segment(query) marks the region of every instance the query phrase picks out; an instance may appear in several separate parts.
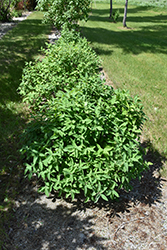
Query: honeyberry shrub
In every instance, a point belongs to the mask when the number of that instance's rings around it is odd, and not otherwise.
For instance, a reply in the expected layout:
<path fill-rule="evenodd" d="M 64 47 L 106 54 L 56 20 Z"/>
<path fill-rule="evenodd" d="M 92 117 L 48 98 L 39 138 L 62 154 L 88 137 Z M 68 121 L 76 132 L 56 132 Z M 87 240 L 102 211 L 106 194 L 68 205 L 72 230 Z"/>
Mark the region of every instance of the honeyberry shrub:
<path fill-rule="evenodd" d="M 29 103 L 32 110 L 43 112 L 47 105 L 48 100 L 54 99 L 58 90 L 70 89 L 73 87 L 86 75 L 89 77 L 94 76 L 99 73 L 99 65 L 101 64 L 100 59 L 90 46 L 86 38 L 81 38 L 79 34 L 75 32 L 71 31 L 63 30 L 61 38 L 54 44 L 48 44 L 46 49 L 42 49 L 43 59 L 38 58 L 35 62 L 27 62 L 25 67 L 23 71 L 22 81 L 18 89 L 24 100 Z"/>
<path fill-rule="evenodd" d="M 37 9 L 43 11 L 45 11 L 44 18 L 44 22 L 54 24 L 55 27 L 59 29 L 65 24 L 67 24 L 69 28 L 76 27 L 79 20 L 87 20 L 88 18 L 88 14 L 90 10 L 90 4 L 92 0 L 37 0 Z"/>
<path fill-rule="evenodd" d="M 144 162 L 143 157 L 143 152 L 140 146 L 139 138 L 145 117 L 140 101 L 136 96 L 133 100 L 127 91 L 119 89 L 115 90 L 111 87 L 103 84 L 99 78 L 91 78 L 89 77 L 72 88 L 65 91 L 59 90 L 46 113 L 47 117 L 43 119 L 40 117 L 30 122 L 23 136 L 24 142 L 21 152 L 26 160 L 25 167 L 25 173 L 30 179 L 34 173 L 43 182 L 43 186 L 39 189 L 47 195 L 53 190 L 57 191 L 60 196 L 65 195 L 74 199 L 75 195 L 83 192 L 85 197 L 85 202 L 91 200 L 96 203 L 100 197 L 105 200 L 112 199 L 119 197 L 119 190 L 123 188 L 129 191 L 130 185 L 130 180 L 141 176 L 142 171 L 148 167 L 148 163 Z"/>

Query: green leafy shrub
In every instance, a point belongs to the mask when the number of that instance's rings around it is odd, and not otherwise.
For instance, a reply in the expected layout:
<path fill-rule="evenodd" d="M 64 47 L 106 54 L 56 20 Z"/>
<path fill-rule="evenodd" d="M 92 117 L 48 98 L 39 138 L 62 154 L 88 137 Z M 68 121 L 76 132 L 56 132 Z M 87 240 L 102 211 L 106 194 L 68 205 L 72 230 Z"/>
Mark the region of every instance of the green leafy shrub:
<path fill-rule="evenodd" d="M 113 21 L 114 19 L 114 22 L 117 22 L 120 15 L 120 11 L 119 10 L 115 10 L 114 12 L 113 10 L 112 17 Z"/>
<path fill-rule="evenodd" d="M 34 62 L 27 63 L 25 68 L 24 68 L 22 80 L 19 89 L 20 94 L 24 97 L 24 100 L 30 104 L 32 109 L 36 110 L 43 112 L 43 109 L 46 109 L 47 101 L 48 100 L 54 99 L 57 92 L 59 90 L 71 89 L 73 87 L 84 78 L 86 74 L 87 77 L 96 75 L 99 70 L 100 59 L 92 49 L 86 39 L 80 37 L 72 32 L 67 32 L 62 32 L 62 37 L 58 40 L 56 44 L 52 45 L 51 44 L 47 45 L 47 49 L 42 50 L 43 55 L 43 59 L 38 59 Z"/>
<path fill-rule="evenodd" d="M 11 13 L 12 18 L 13 17 L 17 17 L 15 18 L 20 17 L 22 16 L 22 10 L 19 10 L 13 9 Z"/>
<path fill-rule="evenodd" d="M 0 21 L 5 22 L 7 22 L 11 21 L 12 18 L 11 13 L 12 8 L 15 7 L 18 1 L 19 0 L 0 0 Z"/>
<path fill-rule="evenodd" d="M 34 173 L 42 180 L 44 184 L 39 191 L 45 191 L 46 195 L 53 190 L 58 191 L 60 196 L 65 193 L 66 197 L 71 196 L 73 200 L 75 195 L 83 191 L 86 198 L 85 203 L 89 200 L 97 202 L 100 197 L 105 200 L 112 199 L 119 196 L 118 191 L 120 188 L 130 189 L 129 181 L 133 178 L 139 177 L 141 173 L 148 165 L 143 161 L 143 153 L 140 147 L 139 140 L 142 125 L 145 118 L 140 101 L 136 96 L 133 100 L 125 90 L 114 90 L 112 87 L 102 84 L 100 78 L 93 78 L 89 77 L 71 89 L 66 89 L 66 92 L 59 90 L 53 100 L 49 102 L 50 107 L 45 114 L 45 120 L 40 117 L 31 122 L 23 135 L 24 141 L 24 145 L 21 151 L 27 162 L 25 172 L 30 178 Z"/>
<path fill-rule="evenodd" d="M 2 6 L 2 8 L 0 8 L 0 21 L 5 22 L 11 21 L 11 19 L 10 10 L 5 8 Z"/>
<path fill-rule="evenodd" d="M 91 0 L 42 0 L 37 0 L 37 8 L 42 11 L 45 11 L 44 20 L 45 22 L 49 22 L 55 25 L 55 27 L 59 29 L 65 24 L 70 28 L 78 26 L 77 23 L 80 20 L 87 20 L 90 7 Z"/>

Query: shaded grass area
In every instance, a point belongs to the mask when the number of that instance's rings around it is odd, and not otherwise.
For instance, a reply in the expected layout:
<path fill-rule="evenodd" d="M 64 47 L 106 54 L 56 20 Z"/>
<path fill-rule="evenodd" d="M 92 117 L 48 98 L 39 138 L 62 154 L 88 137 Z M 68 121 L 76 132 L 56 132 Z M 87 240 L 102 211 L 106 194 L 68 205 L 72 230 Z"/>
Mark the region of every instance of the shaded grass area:
<path fill-rule="evenodd" d="M 120 18 L 116 24 L 109 19 L 109 4 L 96 3 L 93 7 L 89 22 L 81 24 L 83 34 L 90 40 L 95 51 L 102 57 L 104 69 L 113 83 L 115 87 L 121 87 L 129 90 L 132 96 L 137 95 L 139 96 L 144 106 L 144 110 L 148 118 L 148 120 L 144 126 L 143 131 L 143 139 L 149 141 L 152 145 L 154 149 L 158 151 L 161 155 L 166 156 L 167 154 L 167 136 L 166 132 L 167 126 L 167 108 L 166 104 L 167 100 L 167 45 L 167 10 L 161 8 L 157 9 L 151 7 L 133 6 L 129 5 L 128 10 L 127 21 L 128 29 L 122 28 L 122 22 L 124 6 L 114 4 L 114 8 L 120 10 Z"/>
<path fill-rule="evenodd" d="M 0 250 L 5 236 L 5 226 L 9 226 L 6 220 L 9 217 L 12 206 L 12 200 L 17 193 L 22 171 L 20 156 L 18 152 L 19 144 L 19 137 L 26 123 L 28 117 L 27 115 L 26 106 L 21 101 L 20 97 L 17 92 L 17 89 L 20 83 L 22 72 L 26 61 L 33 60 L 39 53 L 40 46 L 45 46 L 45 42 L 47 41 L 47 36 L 50 32 L 51 27 L 41 23 L 43 14 L 39 12 L 34 12 L 25 20 L 21 22 L 4 36 L 0 41 Z"/>

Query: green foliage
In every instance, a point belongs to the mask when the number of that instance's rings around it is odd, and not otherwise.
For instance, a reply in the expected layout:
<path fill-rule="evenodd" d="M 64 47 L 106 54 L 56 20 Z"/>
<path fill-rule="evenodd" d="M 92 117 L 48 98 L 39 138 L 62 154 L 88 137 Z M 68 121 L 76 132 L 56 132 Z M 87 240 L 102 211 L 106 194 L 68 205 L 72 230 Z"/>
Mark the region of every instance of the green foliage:
<path fill-rule="evenodd" d="M 11 21 L 11 15 L 10 11 L 11 11 L 10 9 L 11 7 L 16 5 L 18 1 L 19 0 L 0 0 L 0 21 L 4 22 Z"/>
<path fill-rule="evenodd" d="M 47 100 L 53 100 L 58 90 L 70 89 L 73 87 L 85 77 L 86 74 L 88 77 L 96 75 L 99 69 L 100 60 L 96 54 L 91 48 L 85 38 L 81 38 L 78 34 L 73 33 L 73 31 L 66 32 L 62 31 L 62 36 L 55 45 L 48 44 L 46 50 L 43 49 L 42 52 L 44 55 L 44 59 L 37 59 L 34 63 L 32 62 L 27 63 L 23 73 L 22 82 L 19 88 L 20 94 L 24 97 L 24 101 L 28 101 L 32 109 L 40 111 L 46 110 Z"/>
<path fill-rule="evenodd" d="M 77 22 L 80 20 L 87 20 L 90 7 L 91 0 L 53 0 L 37 0 L 37 8 L 42 11 L 46 11 L 44 16 L 44 20 L 45 22 L 49 22 L 53 24 L 59 29 L 65 24 L 67 24 L 69 28 L 77 26 Z"/>
<path fill-rule="evenodd" d="M 115 21 L 113 22 L 117 22 L 120 15 L 120 11 L 118 10 L 113 10 L 112 15 L 112 19 Z"/>
<path fill-rule="evenodd" d="M 61 38 L 57 41 L 55 45 L 48 45 L 46 50 L 42 49 L 43 58 L 27 64 L 24 70 L 22 81 L 19 88 L 19 92 L 30 105 L 33 117 L 22 136 L 23 142 L 21 151 L 26 161 L 26 165 L 25 173 L 30 179 L 34 173 L 43 181 L 43 186 L 39 189 L 48 195 L 53 190 L 57 191 L 59 195 L 66 194 L 66 198 L 70 196 L 74 199 L 75 195 L 82 191 L 85 196 L 85 203 L 89 200 L 96 202 L 101 198 L 105 200 L 112 199 L 119 196 L 119 189 L 124 188 L 129 190 L 131 178 L 141 177 L 141 172 L 149 165 L 143 161 L 143 152 L 140 147 L 139 138 L 145 117 L 141 103 L 136 96 L 133 100 L 125 90 L 114 90 L 111 86 L 105 85 L 100 78 L 99 73 L 99 59 L 96 54 L 90 47 L 86 39 L 79 36 L 76 31 L 63 29 Z"/>
<path fill-rule="evenodd" d="M 22 15 L 22 10 L 19 10 L 13 9 L 11 13 L 11 16 L 14 17 L 21 17 Z"/>
<path fill-rule="evenodd" d="M 30 179 L 34 173 L 43 181 L 44 185 L 39 189 L 48 195 L 53 190 L 57 190 L 60 196 L 65 193 L 66 197 L 71 196 L 73 200 L 75 195 L 83 191 L 86 199 L 85 202 L 89 200 L 97 202 L 100 197 L 105 200 L 112 199 L 119 197 L 118 190 L 121 188 L 130 189 L 129 181 L 133 178 L 139 177 L 141 173 L 147 166 L 143 161 L 143 153 L 139 145 L 139 141 L 140 129 L 144 120 L 144 115 L 141 104 L 137 97 L 133 100 L 125 90 L 115 90 L 111 87 L 103 84 L 99 77 L 93 78 L 89 77 L 71 89 L 64 91 L 59 90 L 53 100 L 49 104 L 49 108 L 45 113 L 45 119 L 38 117 L 30 123 L 23 135 L 24 141 L 24 145 L 21 151 L 27 162 L 25 172 Z"/>
<path fill-rule="evenodd" d="M 9 9 L 5 9 L 3 6 L 0 10 L 0 21 L 5 22 L 12 20 L 11 19 L 11 17 Z"/>

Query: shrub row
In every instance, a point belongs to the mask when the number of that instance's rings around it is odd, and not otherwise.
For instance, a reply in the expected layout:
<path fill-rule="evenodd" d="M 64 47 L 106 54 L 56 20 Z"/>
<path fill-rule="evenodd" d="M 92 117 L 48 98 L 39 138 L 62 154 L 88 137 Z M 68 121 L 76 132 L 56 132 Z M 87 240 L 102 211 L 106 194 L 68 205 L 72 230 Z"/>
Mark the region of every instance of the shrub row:
<path fill-rule="evenodd" d="M 58 90 L 65 91 L 65 89 L 70 89 L 77 85 L 80 81 L 84 81 L 86 75 L 89 79 L 91 77 L 98 78 L 97 74 L 99 69 L 100 62 L 99 58 L 89 45 L 86 39 L 81 37 L 73 31 L 68 31 L 68 29 L 63 29 L 61 38 L 54 44 L 48 44 L 46 49 L 42 49 L 43 59 L 38 58 L 35 62 L 31 62 L 27 63 L 24 69 L 23 74 L 22 81 L 19 88 L 20 94 L 24 97 L 24 101 L 26 101 L 31 105 L 31 109 L 36 111 L 43 110 L 47 104 L 49 100 L 54 99 Z"/>
<path fill-rule="evenodd" d="M 83 191 L 85 196 L 85 201 L 91 200 L 97 202 L 100 197 L 105 200 L 112 199 L 119 196 L 118 190 L 122 188 L 129 190 L 130 186 L 130 179 L 142 176 L 141 172 L 149 165 L 143 161 L 143 152 L 140 147 L 139 138 L 145 117 L 140 101 L 136 96 L 133 100 L 128 92 L 119 89 L 115 90 L 110 86 L 104 84 L 101 80 L 98 72 L 99 64 L 99 59 L 86 40 L 75 33 L 64 31 L 62 36 L 55 45 L 49 45 L 44 52 L 44 58 L 27 64 L 24 70 L 22 82 L 19 88 L 20 93 L 29 104 L 33 115 L 33 119 L 28 125 L 23 137 L 23 146 L 21 151 L 26 160 L 26 165 L 25 173 L 31 178 L 34 173 L 43 181 L 44 185 L 39 189 L 48 195 L 53 190 L 57 190 L 60 196 L 65 193 L 66 197 L 71 196 L 73 200 L 75 195 Z"/>

